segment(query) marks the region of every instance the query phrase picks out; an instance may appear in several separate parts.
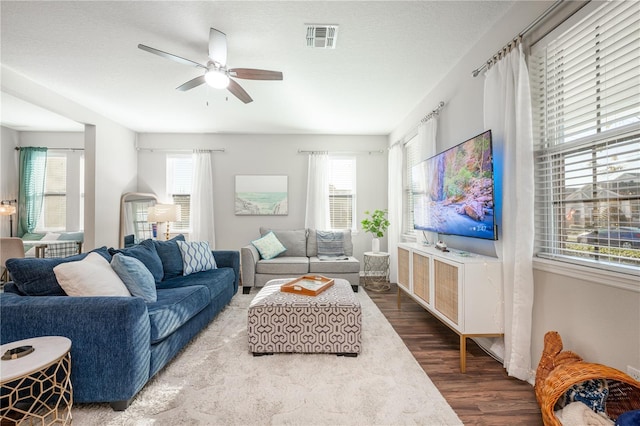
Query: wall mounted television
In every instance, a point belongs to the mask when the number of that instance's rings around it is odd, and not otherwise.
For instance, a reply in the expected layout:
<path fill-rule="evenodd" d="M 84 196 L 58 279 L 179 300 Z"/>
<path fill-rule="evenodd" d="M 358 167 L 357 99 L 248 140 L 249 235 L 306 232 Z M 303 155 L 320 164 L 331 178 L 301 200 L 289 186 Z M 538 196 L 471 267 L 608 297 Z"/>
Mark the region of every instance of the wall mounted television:
<path fill-rule="evenodd" d="M 414 229 L 435 232 L 442 234 L 463 236 L 497 241 L 497 230 L 494 213 L 494 180 L 492 142 L 491 129 L 419 163 L 412 168 L 412 188 L 414 204 Z"/>

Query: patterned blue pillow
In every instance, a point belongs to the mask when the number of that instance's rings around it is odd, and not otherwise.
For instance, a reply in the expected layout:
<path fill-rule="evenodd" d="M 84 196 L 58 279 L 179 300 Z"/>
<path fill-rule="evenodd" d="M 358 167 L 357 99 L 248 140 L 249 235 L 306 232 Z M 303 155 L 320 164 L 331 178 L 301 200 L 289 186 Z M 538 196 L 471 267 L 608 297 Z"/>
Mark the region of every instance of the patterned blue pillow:
<path fill-rule="evenodd" d="M 276 257 L 287 250 L 285 246 L 281 243 L 272 231 L 271 231 L 259 239 L 252 241 L 252 243 L 256 248 L 260 254 L 263 259 L 271 259 Z"/>
<path fill-rule="evenodd" d="M 155 280 L 152 274 L 141 261 L 133 257 L 127 256 L 117 252 L 113 257 L 111 263 L 112 268 L 124 283 L 131 295 L 143 298 L 147 303 L 157 302 L 157 293 L 155 284 Z"/>
<path fill-rule="evenodd" d="M 181 252 L 183 263 L 183 275 L 186 276 L 197 272 L 209 270 L 218 268 L 217 266 L 208 242 L 207 241 L 197 242 L 176 241 Z"/>
<path fill-rule="evenodd" d="M 609 392 L 607 381 L 606 379 L 590 379 L 572 386 L 559 398 L 554 409 L 558 409 L 577 401 L 584 403 L 590 408 L 597 413 L 605 413 L 606 402 Z"/>

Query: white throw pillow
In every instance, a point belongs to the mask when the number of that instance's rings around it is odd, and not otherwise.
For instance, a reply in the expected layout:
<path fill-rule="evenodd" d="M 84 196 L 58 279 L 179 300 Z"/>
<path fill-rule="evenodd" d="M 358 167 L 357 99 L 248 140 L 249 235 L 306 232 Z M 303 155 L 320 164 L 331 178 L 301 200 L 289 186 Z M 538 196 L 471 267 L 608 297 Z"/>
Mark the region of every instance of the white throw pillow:
<path fill-rule="evenodd" d="M 132 296 L 125 285 L 104 257 L 96 253 L 89 253 L 85 258 L 79 261 L 69 262 L 60 264 L 53 268 L 54 273 L 59 284 L 68 296 L 84 297 L 91 296 Z"/>

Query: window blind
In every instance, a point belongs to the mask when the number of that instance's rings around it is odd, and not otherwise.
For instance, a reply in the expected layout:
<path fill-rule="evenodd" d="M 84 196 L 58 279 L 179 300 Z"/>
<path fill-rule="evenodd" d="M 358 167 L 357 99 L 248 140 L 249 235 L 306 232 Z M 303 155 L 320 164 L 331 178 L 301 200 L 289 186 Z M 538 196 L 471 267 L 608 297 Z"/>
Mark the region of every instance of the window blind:
<path fill-rule="evenodd" d="M 192 155 L 169 155 L 167 158 L 167 190 L 172 199 L 174 204 L 181 206 L 181 220 L 176 222 L 171 222 L 171 229 L 177 231 L 188 231 L 190 228 L 190 198 L 192 187 L 193 160 Z"/>
<path fill-rule="evenodd" d="M 47 164 L 45 172 L 45 188 L 43 204 L 43 211 L 40 217 L 40 222 L 37 228 L 43 230 L 64 230 L 66 227 L 66 207 L 67 201 L 66 197 L 67 185 L 67 157 L 63 154 L 53 154 L 49 152 L 47 158 Z"/>
<path fill-rule="evenodd" d="M 356 161 L 355 157 L 329 157 L 329 201 L 330 223 L 331 229 L 355 229 L 354 214 L 354 210 L 356 195 Z"/>
<path fill-rule="evenodd" d="M 640 272 L 640 2 L 606 2 L 564 31 L 534 46 L 529 61 L 532 95 L 535 150 L 536 252 L 540 256 L 602 268 L 634 273 Z"/>
<path fill-rule="evenodd" d="M 414 213 L 413 190 L 412 168 L 421 160 L 420 155 L 420 148 L 416 136 L 407 142 L 404 147 L 404 157 L 405 169 L 403 211 L 405 216 L 403 222 L 404 226 L 403 233 L 406 235 L 414 235 Z"/>

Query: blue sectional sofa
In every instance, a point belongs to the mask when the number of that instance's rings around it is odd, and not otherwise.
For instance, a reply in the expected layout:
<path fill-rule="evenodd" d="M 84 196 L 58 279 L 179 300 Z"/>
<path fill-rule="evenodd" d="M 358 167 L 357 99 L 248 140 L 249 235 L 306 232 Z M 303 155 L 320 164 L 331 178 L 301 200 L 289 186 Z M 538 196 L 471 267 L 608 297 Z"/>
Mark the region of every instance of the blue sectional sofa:
<path fill-rule="evenodd" d="M 53 267 L 61 263 L 82 260 L 88 253 L 61 259 L 12 259 L 6 262 L 13 281 L 5 286 L 4 293 L 0 294 L 0 339 L 2 344 L 28 338 L 49 335 L 67 336 L 72 342 L 71 354 L 72 364 L 71 378 L 75 403 L 109 402 L 114 410 L 124 410 L 149 379 L 161 369 L 228 304 L 238 289 L 240 262 L 239 251 L 212 251 L 217 267 L 183 276 L 183 260 L 176 241 L 185 239 L 180 235 L 177 239 L 162 242 L 147 240 L 135 246 L 120 250 L 102 248 L 91 251 L 99 254 L 109 261 L 118 252 L 138 259 L 152 272 L 156 281 L 157 301 L 148 303 L 142 297 L 73 297 L 67 296 L 56 280 Z"/>

